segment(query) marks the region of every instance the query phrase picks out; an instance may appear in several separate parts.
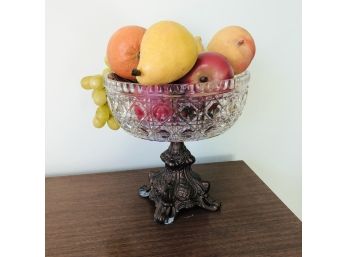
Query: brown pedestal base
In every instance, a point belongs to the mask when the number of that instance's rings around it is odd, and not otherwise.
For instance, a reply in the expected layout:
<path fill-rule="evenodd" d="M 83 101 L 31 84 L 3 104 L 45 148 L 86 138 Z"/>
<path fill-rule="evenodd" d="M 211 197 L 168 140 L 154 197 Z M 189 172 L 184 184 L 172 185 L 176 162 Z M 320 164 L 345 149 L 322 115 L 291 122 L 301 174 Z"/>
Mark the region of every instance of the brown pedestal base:
<path fill-rule="evenodd" d="M 149 186 L 142 186 L 139 190 L 139 196 L 146 197 L 155 202 L 156 209 L 154 215 L 154 220 L 159 223 L 169 224 L 173 222 L 176 216 L 181 209 L 198 206 L 211 211 L 215 211 L 219 209 L 221 204 L 211 199 L 208 194 L 210 184 L 206 181 L 202 181 L 198 174 L 192 171 L 191 166 L 195 161 L 195 158 L 185 146 L 183 142 L 172 142 L 167 150 L 160 155 L 161 159 L 165 164 L 165 168 L 158 172 L 149 174 L 149 178 L 150 182 Z"/>

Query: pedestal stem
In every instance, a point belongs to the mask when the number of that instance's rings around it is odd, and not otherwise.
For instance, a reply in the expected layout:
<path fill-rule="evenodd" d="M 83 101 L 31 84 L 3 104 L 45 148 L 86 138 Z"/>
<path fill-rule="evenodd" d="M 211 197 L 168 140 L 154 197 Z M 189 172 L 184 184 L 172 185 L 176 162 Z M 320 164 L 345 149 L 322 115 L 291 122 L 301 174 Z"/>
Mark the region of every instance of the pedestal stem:
<path fill-rule="evenodd" d="M 150 185 L 141 187 L 139 191 L 140 196 L 146 197 L 155 202 L 156 210 L 155 209 L 154 219 L 156 222 L 168 224 L 172 223 L 181 209 L 199 206 L 208 210 L 213 211 L 218 210 L 221 204 L 214 201 L 208 196 L 209 186 L 210 188 L 209 182 L 205 181 L 202 181 L 198 174 L 192 171 L 191 166 L 195 162 L 195 158 L 185 146 L 183 142 L 171 142 L 169 148 L 160 155 L 161 159 L 165 164 L 165 168 L 158 172 L 149 174 Z"/>

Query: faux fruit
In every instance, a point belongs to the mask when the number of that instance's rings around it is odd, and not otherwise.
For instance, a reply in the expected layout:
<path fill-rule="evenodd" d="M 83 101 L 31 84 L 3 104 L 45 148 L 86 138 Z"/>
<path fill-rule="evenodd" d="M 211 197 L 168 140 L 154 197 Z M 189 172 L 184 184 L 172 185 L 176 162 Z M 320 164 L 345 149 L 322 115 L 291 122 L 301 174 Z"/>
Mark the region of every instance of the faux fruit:
<path fill-rule="evenodd" d="M 142 39 L 140 47 L 140 57 L 139 64 L 133 68 L 132 73 L 140 84 L 146 85 L 165 84 L 172 82 L 182 77 L 192 68 L 196 61 L 198 55 L 197 44 L 195 39 L 191 33 L 186 28 L 180 24 L 172 21 L 160 21 L 147 29 Z"/>
<path fill-rule="evenodd" d="M 99 119 L 95 116 L 93 119 L 93 123 L 94 127 L 98 128 L 102 128 L 105 124 L 106 122 L 105 120 L 101 120 Z"/>
<path fill-rule="evenodd" d="M 169 117 L 171 117 L 174 112 L 171 106 L 171 102 L 169 101 L 162 101 L 160 102 L 155 102 L 151 103 L 151 107 L 150 115 L 148 115 L 145 119 L 145 110 L 137 104 L 136 103 L 133 107 L 134 113 L 139 121 L 144 119 L 148 121 L 152 119 L 157 121 L 162 122 L 166 121 Z M 159 96 L 159 100 L 161 99 Z"/>
<path fill-rule="evenodd" d="M 199 54 L 198 58 L 194 66 L 179 82 L 184 83 L 202 83 L 210 81 L 220 80 L 224 80 L 233 78 L 234 74 L 232 67 L 226 57 L 221 54 L 214 52 L 204 52 Z"/>
<path fill-rule="evenodd" d="M 102 76 L 98 74 L 98 75 L 91 76 L 87 76 L 81 79 L 81 83 L 80 81 L 82 88 L 83 88 L 87 90 L 92 89 L 103 89 L 104 87 L 104 81 L 103 76 Z"/>
<path fill-rule="evenodd" d="M 106 93 L 104 88 L 100 89 L 97 89 L 93 90 L 92 97 L 95 104 L 99 106 L 103 105 L 107 102 Z"/>
<path fill-rule="evenodd" d="M 95 75 L 95 76 L 90 77 L 89 81 L 89 85 L 91 89 L 103 89 L 104 87 L 104 81 L 103 76 L 99 75 Z"/>
<path fill-rule="evenodd" d="M 173 21 L 159 21 L 147 29 L 139 26 L 129 26 L 123 27 L 116 31 L 109 40 L 104 61 L 106 66 L 100 75 L 82 77 L 81 84 L 82 88 L 93 91 L 92 96 L 94 103 L 98 106 L 93 121 L 94 127 L 100 128 L 108 124 L 109 128 L 113 130 L 120 129 L 120 124 L 113 115 L 107 103 L 107 98 L 104 83 L 105 78 L 123 82 L 136 82 L 145 86 L 179 83 L 191 84 L 230 79 L 235 75 L 241 73 L 247 69 L 255 54 L 255 43 L 249 32 L 242 27 L 234 26 L 225 27 L 216 33 L 205 50 L 200 36 L 194 36 L 182 25 Z M 175 113 L 179 112 L 179 116 L 189 121 L 197 118 L 195 109 L 191 107 L 175 110 L 170 101 L 164 98 L 160 94 L 149 96 L 146 89 L 137 93 L 140 103 L 143 99 L 142 93 L 146 97 L 155 97 L 148 104 L 134 104 L 131 108 L 138 121 L 145 122 L 151 122 L 155 121 L 163 123 L 168 121 Z M 211 118 L 218 114 L 222 105 L 214 104 L 207 109 L 207 115 Z M 164 130 L 160 130 L 161 137 L 169 137 L 169 132 Z M 188 135 L 193 131 L 185 130 Z M 152 92 L 156 87 L 148 89 Z"/>
<path fill-rule="evenodd" d="M 251 62 L 255 54 L 256 49 L 254 41 L 252 37 L 248 31 L 241 27 L 237 26 L 228 26 L 217 32 L 209 43 L 207 47 L 208 51 L 212 51 L 217 52 L 225 56 L 228 60 L 232 66 L 235 74 L 239 74 L 246 70 Z"/>
<path fill-rule="evenodd" d="M 145 114 L 144 110 L 138 105 L 134 105 L 133 108 L 134 112 L 137 117 L 138 120 L 142 120 L 144 118 Z"/>
<path fill-rule="evenodd" d="M 120 127 L 120 125 L 118 121 L 117 121 L 112 115 L 107 122 L 108 125 L 110 129 L 114 130 L 118 130 Z"/>
<path fill-rule="evenodd" d="M 94 88 L 92 95 L 94 101 L 98 106 L 94 117 L 92 122 L 94 127 L 98 128 L 102 128 L 107 123 L 110 129 L 115 130 L 119 129 L 120 125 L 116 119 L 112 116 L 111 111 L 106 101 L 106 94 L 104 84 L 103 75 L 96 75 L 92 76 L 87 76 L 81 79 L 81 87 L 87 90 L 90 90 Z M 103 74 L 109 72 L 108 67 L 104 69 Z"/>
<path fill-rule="evenodd" d="M 145 32 L 145 28 L 138 26 L 126 26 L 116 31 L 112 36 L 109 41 L 107 48 L 107 59 L 106 63 L 110 68 L 114 72 L 118 75 L 126 79 L 133 80 L 134 82 L 135 78 L 131 73 L 133 68 L 138 66 L 139 58 L 139 54 L 140 46 L 143 36 Z"/>
<path fill-rule="evenodd" d="M 162 122 L 166 121 L 168 118 L 172 116 L 173 112 L 170 101 L 166 102 L 162 102 L 155 104 L 152 108 L 152 115 L 157 121 Z"/>
<path fill-rule="evenodd" d="M 98 107 L 96 111 L 96 115 L 95 115 L 99 120 L 106 121 L 109 119 L 110 113 L 109 108 L 107 104 L 105 104 L 103 105 Z"/>
<path fill-rule="evenodd" d="M 90 78 L 93 76 L 87 76 L 82 78 L 80 83 L 81 83 L 82 88 L 86 89 L 87 90 L 91 89 L 89 82 L 90 82 Z"/>

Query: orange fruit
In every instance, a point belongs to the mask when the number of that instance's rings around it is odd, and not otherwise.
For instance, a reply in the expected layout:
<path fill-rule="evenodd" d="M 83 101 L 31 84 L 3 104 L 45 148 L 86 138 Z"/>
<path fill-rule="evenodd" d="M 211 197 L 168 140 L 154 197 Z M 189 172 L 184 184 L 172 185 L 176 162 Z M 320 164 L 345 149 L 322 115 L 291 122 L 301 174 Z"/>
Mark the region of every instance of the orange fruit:
<path fill-rule="evenodd" d="M 107 60 L 109 64 L 110 69 L 119 76 L 134 81 L 135 77 L 131 75 L 133 69 L 137 67 L 139 61 L 140 47 L 141 41 L 146 29 L 142 27 L 138 26 L 127 26 L 121 28 L 114 33 L 110 39 L 108 43 L 107 50 Z"/>

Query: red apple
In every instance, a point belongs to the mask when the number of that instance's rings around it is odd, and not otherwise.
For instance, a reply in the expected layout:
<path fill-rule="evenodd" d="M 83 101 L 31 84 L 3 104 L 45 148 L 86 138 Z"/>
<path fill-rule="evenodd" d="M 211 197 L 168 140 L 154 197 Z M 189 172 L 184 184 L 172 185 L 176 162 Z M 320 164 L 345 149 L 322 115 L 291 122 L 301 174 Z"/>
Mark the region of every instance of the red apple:
<path fill-rule="evenodd" d="M 212 81 L 220 80 L 224 80 L 233 78 L 234 74 L 232 67 L 229 62 L 227 58 L 221 54 L 216 52 L 204 52 L 199 55 L 195 64 L 191 70 L 183 77 L 178 81 L 181 83 L 198 83 Z"/>
<path fill-rule="evenodd" d="M 150 116 L 155 120 L 162 122 L 166 121 L 173 114 L 173 110 L 171 106 L 171 102 L 167 100 L 168 101 L 164 101 L 156 102 L 151 103 L 151 111 L 147 117 L 145 118 L 146 115 L 146 110 L 145 110 L 138 104 L 133 105 L 133 109 L 134 113 L 139 121 L 144 119 L 148 121 L 149 121 L 151 117 Z"/>
<path fill-rule="evenodd" d="M 169 102 L 159 102 L 152 107 L 152 114 L 154 118 L 160 122 L 163 122 L 167 120 L 173 113 L 173 111 L 171 107 L 171 103 Z"/>
<path fill-rule="evenodd" d="M 136 115 L 138 120 L 142 120 L 145 115 L 145 113 L 143 109 L 137 104 L 136 103 L 133 107 L 135 115 Z"/>

